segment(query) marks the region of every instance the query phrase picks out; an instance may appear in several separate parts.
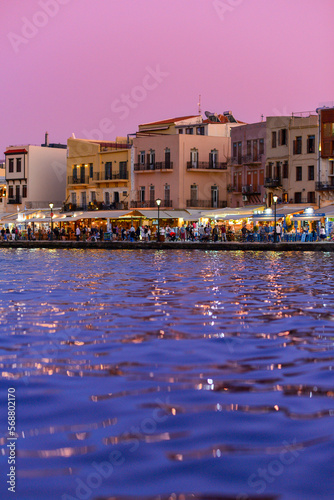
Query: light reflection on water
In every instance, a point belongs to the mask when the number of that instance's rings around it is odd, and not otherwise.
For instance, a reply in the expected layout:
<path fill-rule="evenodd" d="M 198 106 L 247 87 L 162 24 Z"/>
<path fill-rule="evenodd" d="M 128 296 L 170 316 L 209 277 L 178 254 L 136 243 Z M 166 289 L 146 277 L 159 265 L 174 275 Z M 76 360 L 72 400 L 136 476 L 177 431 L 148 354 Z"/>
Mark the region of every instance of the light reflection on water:
<path fill-rule="evenodd" d="M 18 400 L 18 490 L 24 500 L 49 498 L 83 498 L 85 489 L 86 498 L 130 497 L 145 498 L 229 498 L 334 498 L 332 473 L 334 397 L 333 368 L 334 312 L 333 279 L 334 256 L 328 253 L 220 252 L 182 251 L 75 251 L 39 250 L 1 250 L 0 327 L 1 401 L 6 401 L 8 387 L 15 387 Z M 2 471 L 7 467 L 5 431 L 0 438 Z M 96 464 L 109 463 L 104 476 Z M 114 450 L 118 453 L 118 464 L 109 456 Z"/>

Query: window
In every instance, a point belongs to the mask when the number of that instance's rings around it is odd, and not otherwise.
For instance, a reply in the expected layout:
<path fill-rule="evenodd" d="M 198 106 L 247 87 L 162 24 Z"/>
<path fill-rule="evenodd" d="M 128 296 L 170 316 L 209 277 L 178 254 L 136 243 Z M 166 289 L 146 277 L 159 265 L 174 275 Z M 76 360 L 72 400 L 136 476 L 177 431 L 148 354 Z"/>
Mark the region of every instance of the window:
<path fill-rule="evenodd" d="M 302 193 L 300 192 L 295 192 L 294 198 L 294 202 L 297 203 L 301 203 L 302 201 Z"/>
<path fill-rule="evenodd" d="M 281 177 L 285 178 L 288 178 L 288 163 L 286 160 L 283 165 L 283 176 Z"/>
<path fill-rule="evenodd" d="M 315 135 L 309 135 L 307 141 L 307 152 L 308 154 L 313 153 L 315 153 Z"/>
<path fill-rule="evenodd" d="M 164 195 L 165 205 L 166 207 L 170 206 L 170 186 L 169 184 L 165 184 L 164 189 Z"/>
<path fill-rule="evenodd" d="M 155 187 L 154 185 L 150 185 L 149 190 L 150 204 L 151 208 L 153 206 L 155 206 Z"/>
<path fill-rule="evenodd" d="M 296 181 L 301 181 L 302 179 L 302 168 L 301 166 L 297 166 L 296 169 Z"/>
<path fill-rule="evenodd" d="M 122 179 L 127 179 L 128 175 L 127 170 L 127 161 L 123 161 L 119 162 L 119 178 Z"/>
<path fill-rule="evenodd" d="M 82 208 L 84 208 L 85 209 L 87 205 L 87 200 L 86 191 L 82 191 L 84 192 L 81 192 L 81 202 Z"/>
<path fill-rule="evenodd" d="M 218 188 L 215 184 L 214 186 L 211 186 L 211 205 L 213 208 L 217 208 L 218 206 L 218 196 L 219 196 L 218 192 Z"/>
<path fill-rule="evenodd" d="M 21 168 L 22 162 L 21 158 L 17 158 L 16 161 L 16 172 L 21 172 Z"/>
<path fill-rule="evenodd" d="M 272 148 L 276 148 L 277 144 L 276 143 L 276 135 L 277 137 L 276 131 L 273 131 L 272 134 Z"/>
<path fill-rule="evenodd" d="M 303 137 L 300 136 L 296 137 L 293 143 L 293 154 L 301 154 L 302 152 L 302 138 Z"/>
<path fill-rule="evenodd" d="M 96 202 L 96 191 L 91 191 L 91 202 L 94 203 Z"/>
<path fill-rule="evenodd" d="M 165 150 L 165 166 L 166 168 L 170 168 L 170 150 L 171 149 L 167 148 Z"/>
<path fill-rule="evenodd" d="M 76 205 L 76 201 L 77 197 L 75 192 L 72 192 L 71 195 L 71 203 L 74 205 Z"/>
<path fill-rule="evenodd" d="M 140 189 L 139 196 L 140 194 L 140 200 L 138 201 L 143 202 L 145 201 L 145 186 L 141 186 Z"/>
<path fill-rule="evenodd" d="M 211 168 L 215 168 L 217 167 L 218 159 L 218 152 L 215 148 L 213 151 L 212 149 L 209 155 L 209 167 Z"/>
<path fill-rule="evenodd" d="M 238 150 L 237 154 L 238 160 L 238 164 L 241 164 L 242 162 L 242 142 L 238 142 L 237 145 Z"/>
<path fill-rule="evenodd" d="M 106 162 L 105 165 L 105 180 L 110 180 L 112 177 L 112 163 L 110 162 Z"/>
<path fill-rule="evenodd" d="M 259 140 L 259 154 L 262 155 L 264 154 L 264 139 L 262 138 L 260 139 Z"/>
<path fill-rule="evenodd" d="M 110 204 L 110 194 L 109 192 L 105 192 L 105 202 L 106 206 L 109 206 Z"/>
<path fill-rule="evenodd" d="M 85 183 L 85 165 L 80 165 L 80 183 Z"/>
<path fill-rule="evenodd" d="M 257 140 L 253 140 L 253 161 L 256 162 L 258 161 L 258 145 Z"/>
<path fill-rule="evenodd" d="M 247 140 L 247 156 L 251 156 L 251 140 Z"/>
<path fill-rule="evenodd" d="M 73 181 L 76 181 L 77 179 L 77 165 L 73 165 Z"/>
<path fill-rule="evenodd" d="M 314 166 L 312 165 L 310 166 L 308 166 L 308 179 L 309 181 L 313 181 L 314 179 Z"/>
<path fill-rule="evenodd" d="M 272 177 L 272 170 L 273 164 L 274 163 L 270 162 L 269 163 L 266 167 L 266 177 L 269 179 L 273 178 Z"/>
<path fill-rule="evenodd" d="M 145 164 L 145 151 L 140 151 L 139 158 L 139 163 L 143 165 Z"/>
<path fill-rule="evenodd" d="M 287 129 L 280 129 L 278 132 L 278 145 L 287 145 Z"/>
<path fill-rule="evenodd" d="M 148 163 L 151 168 L 154 168 L 155 164 L 155 150 L 150 150 L 150 153 L 148 155 Z"/>
<path fill-rule="evenodd" d="M 179 129 L 179 134 L 183 134 L 183 129 L 181 129 L 183 128 Z"/>
<path fill-rule="evenodd" d="M 194 150 L 191 150 L 190 155 L 190 163 L 192 168 L 198 168 L 198 152 L 195 148 Z"/>
<path fill-rule="evenodd" d="M 22 188 L 22 198 L 27 198 L 27 185 L 23 185 Z"/>
<path fill-rule="evenodd" d="M 233 158 L 236 159 L 237 157 L 237 144 L 235 141 L 233 144 Z"/>
<path fill-rule="evenodd" d="M 120 200 L 119 193 L 118 191 L 114 191 L 113 196 L 113 202 L 116 204 L 118 204 Z"/>
<path fill-rule="evenodd" d="M 9 159 L 9 173 L 13 173 L 14 171 L 14 159 L 10 158 L 12 159 Z"/>
<path fill-rule="evenodd" d="M 274 169 L 274 177 L 275 179 L 279 179 L 280 181 L 281 177 L 281 163 L 282 162 L 278 161 L 277 160 L 276 165 Z"/>
<path fill-rule="evenodd" d="M 194 185 L 191 185 L 191 201 L 192 203 L 197 201 L 198 199 L 198 186 L 196 184 L 192 184 Z"/>
<path fill-rule="evenodd" d="M 187 129 L 186 127 L 186 134 L 193 135 L 193 128 L 192 127 L 188 127 Z"/>
<path fill-rule="evenodd" d="M 89 166 L 89 177 L 92 178 L 93 178 L 93 163 L 90 163 Z"/>
<path fill-rule="evenodd" d="M 197 127 L 196 131 L 197 135 L 204 135 L 204 126 L 200 126 L 202 127 Z"/>
<path fill-rule="evenodd" d="M 8 188 L 8 198 L 12 199 L 14 197 L 13 186 L 14 185 L 10 185 Z"/>
<path fill-rule="evenodd" d="M 288 193 L 283 193 L 282 198 L 283 203 L 288 203 Z"/>
<path fill-rule="evenodd" d="M 308 192 L 307 195 L 307 202 L 310 203 L 315 203 L 315 192 Z"/>

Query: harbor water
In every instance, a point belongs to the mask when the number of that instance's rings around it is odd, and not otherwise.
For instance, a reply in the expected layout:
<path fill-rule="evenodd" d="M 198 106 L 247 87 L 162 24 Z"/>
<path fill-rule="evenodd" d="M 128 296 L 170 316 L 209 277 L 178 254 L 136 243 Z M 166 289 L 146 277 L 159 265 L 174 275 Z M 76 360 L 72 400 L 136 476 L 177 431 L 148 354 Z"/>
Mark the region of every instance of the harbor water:
<path fill-rule="evenodd" d="M 26 500 L 121 499 L 132 498 L 149 500 L 226 499 L 334 499 L 334 376 L 334 253 L 176 250 L 124 250 L 0 249 L 1 274 L 0 291 L 0 401 L 0 467 L 1 473 L 0 498 Z M 15 390 L 15 495 L 8 490 L 9 456 L 7 420 L 8 389 Z"/>

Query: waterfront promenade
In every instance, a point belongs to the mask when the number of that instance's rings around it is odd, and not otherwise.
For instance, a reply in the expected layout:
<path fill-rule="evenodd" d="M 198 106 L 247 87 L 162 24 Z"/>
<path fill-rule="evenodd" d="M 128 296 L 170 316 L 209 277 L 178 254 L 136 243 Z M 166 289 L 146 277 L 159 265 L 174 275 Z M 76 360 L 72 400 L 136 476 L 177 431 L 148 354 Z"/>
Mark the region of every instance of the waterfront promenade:
<path fill-rule="evenodd" d="M 309 251 L 334 252 L 334 241 L 318 242 L 281 242 L 277 243 L 269 242 L 192 242 L 159 242 L 155 241 L 145 242 L 141 241 L 137 242 L 123 241 L 79 241 L 69 240 L 65 241 L 55 240 L 10 240 L 8 241 L 0 241 L 0 248 L 27 248 L 31 249 L 35 248 L 70 249 L 99 249 L 118 250 L 122 249 L 131 250 L 146 250 L 150 249 L 173 250 L 235 251 Z"/>

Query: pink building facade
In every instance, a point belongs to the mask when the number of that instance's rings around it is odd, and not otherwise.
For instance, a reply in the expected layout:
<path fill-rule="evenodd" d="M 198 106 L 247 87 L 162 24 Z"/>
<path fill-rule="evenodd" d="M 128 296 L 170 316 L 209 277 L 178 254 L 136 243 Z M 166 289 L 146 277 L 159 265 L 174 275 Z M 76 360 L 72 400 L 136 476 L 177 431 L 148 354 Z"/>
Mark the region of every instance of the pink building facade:
<path fill-rule="evenodd" d="M 160 134 L 155 124 L 168 122 L 155 122 L 152 126 L 152 130 L 146 125 L 144 131 L 140 129 L 133 141 L 135 152 L 134 175 L 134 190 L 131 204 L 132 208 L 156 207 L 156 198 L 162 199 L 161 207 L 177 209 L 199 209 L 222 208 L 227 206 L 227 187 L 230 182 L 230 172 L 228 168 L 228 161 L 230 157 L 230 129 L 240 125 L 236 122 L 227 121 L 212 123 L 197 116 L 186 119 L 174 119 L 168 123 L 173 123 L 173 128 L 167 132 L 163 129 Z"/>
<path fill-rule="evenodd" d="M 230 194 L 229 203 L 231 207 L 241 207 L 249 205 L 261 205 L 265 202 L 266 191 L 264 186 L 265 182 L 266 140 L 266 122 L 260 122 L 258 123 L 243 125 L 233 129 L 231 132 L 231 157 L 230 166 L 231 184 L 227 187 Z"/>

